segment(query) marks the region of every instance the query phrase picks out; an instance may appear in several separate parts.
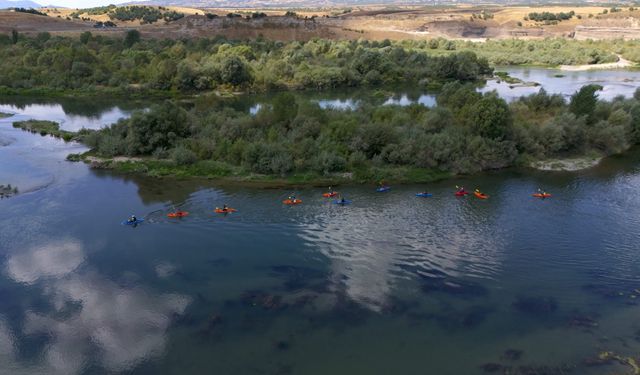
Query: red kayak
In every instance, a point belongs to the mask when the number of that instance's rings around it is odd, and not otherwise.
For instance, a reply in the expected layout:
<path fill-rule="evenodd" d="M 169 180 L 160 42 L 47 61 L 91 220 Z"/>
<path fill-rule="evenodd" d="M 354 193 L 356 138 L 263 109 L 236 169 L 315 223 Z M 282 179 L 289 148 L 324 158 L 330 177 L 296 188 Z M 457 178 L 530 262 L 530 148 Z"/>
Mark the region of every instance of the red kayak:
<path fill-rule="evenodd" d="M 218 208 L 216 207 L 214 211 L 216 213 L 227 213 L 236 212 L 237 210 L 233 208 Z"/>
<path fill-rule="evenodd" d="M 330 192 L 326 193 L 323 193 L 322 196 L 326 198 L 330 198 L 335 197 L 338 195 L 338 192 Z"/>
<path fill-rule="evenodd" d="M 477 198 L 482 199 L 488 199 L 489 197 L 489 196 L 483 193 L 478 192 L 474 192 L 474 194 Z"/>
<path fill-rule="evenodd" d="M 468 195 L 469 193 L 465 191 L 457 191 L 456 193 L 455 191 L 455 196 L 458 196 L 459 197 Z"/>
<path fill-rule="evenodd" d="M 185 211 L 176 211 L 178 212 L 173 212 L 168 214 L 167 216 L 170 218 L 179 218 L 188 216 L 189 213 Z"/>
<path fill-rule="evenodd" d="M 548 198 L 550 198 L 552 195 L 548 193 L 536 193 L 532 195 L 534 197 L 543 199 Z"/>
<path fill-rule="evenodd" d="M 302 203 L 302 200 L 298 199 L 290 200 L 292 199 L 287 199 L 283 201 L 283 204 L 288 205 L 297 205 Z"/>

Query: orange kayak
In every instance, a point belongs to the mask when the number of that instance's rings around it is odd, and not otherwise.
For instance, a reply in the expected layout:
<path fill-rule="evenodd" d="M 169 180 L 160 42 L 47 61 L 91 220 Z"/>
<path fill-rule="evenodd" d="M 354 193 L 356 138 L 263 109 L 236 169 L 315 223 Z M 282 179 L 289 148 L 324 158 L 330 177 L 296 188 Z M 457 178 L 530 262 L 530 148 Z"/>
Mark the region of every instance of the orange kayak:
<path fill-rule="evenodd" d="M 326 198 L 336 197 L 338 194 L 338 192 L 329 192 L 327 193 L 323 193 L 322 196 Z"/>
<path fill-rule="evenodd" d="M 287 199 L 283 201 L 283 204 L 288 205 L 294 205 L 301 204 L 302 202 L 302 200 L 298 199 L 290 200 L 292 199 Z"/>
<path fill-rule="evenodd" d="M 553 195 L 552 194 L 546 193 L 542 194 L 540 193 L 536 193 L 532 195 L 533 197 L 545 199 L 543 198 L 549 198 Z"/>
<path fill-rule="evenodd" d="M 216 212 L 214 213 L 227 213 L 236 212 L 237 210 L 232 208 L 228 208 L 224 209 L 225 208 L 220 208 L 216 207 L 214 211 Z"/>
<path fill-rule="evenodd" d="M 483 193 L 475 192 L 474 193 L 474 194 L 477 198 L 482 199 L 488 199 L 489 197 L 489 196 Z"/>
<path fill-rule="evenodd" d="M 185 217 L 189 215 L 189 213 L 185 211 L 176 211 L 178 212 L 173 212 L 168 214 L 167 216 L 170 218 L 178 218 Z"/>

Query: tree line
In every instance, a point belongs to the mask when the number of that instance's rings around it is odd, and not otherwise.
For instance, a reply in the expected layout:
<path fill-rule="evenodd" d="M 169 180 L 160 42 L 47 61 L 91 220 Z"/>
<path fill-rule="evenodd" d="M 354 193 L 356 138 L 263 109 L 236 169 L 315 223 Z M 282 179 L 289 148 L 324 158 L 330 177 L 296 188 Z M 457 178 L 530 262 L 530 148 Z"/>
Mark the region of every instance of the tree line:
<path fill-rule="evenodd" d="M 231 41 L 221 37 L 211 38 L 176 40 L 143 39 L 137 30 L 130 30 L 119 39 L 85 32 L 78 38 L 54 36 L 44 32 L 32 38 L 15 32 L 10 36 L 0 33 L 0 87 L 15 89 L 86 90 L 114 89 L 131 90 L 156 90 L 170 92 L 194 92 L 214 90 L 234 90 L 238 88 L 255 91 L 294 89 L 322 89 L 366 85 L 377 85 L 409 82 L 433 84 L 451 80 L 475 81 L 493 73 L 488 61 L 471 52 L 464 51 L 438 56 L 413 46 L 385 40 L 380 42 L 315 40 L 305 42 L 280 42 L 261 39 L 246 41 Z"/>

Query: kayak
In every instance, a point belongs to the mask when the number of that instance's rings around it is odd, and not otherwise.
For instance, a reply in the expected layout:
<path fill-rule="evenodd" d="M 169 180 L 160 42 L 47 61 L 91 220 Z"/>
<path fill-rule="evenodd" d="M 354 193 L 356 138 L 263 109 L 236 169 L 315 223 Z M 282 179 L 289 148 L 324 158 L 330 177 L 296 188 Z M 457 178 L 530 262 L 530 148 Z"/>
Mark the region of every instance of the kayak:
<path fill-rule="evenodd" d="M 134 226 L 143 222 L 145 220 L 143 219 L 137 219 L 136 221 L 132 221 L 126 220 L 122 222 L 122 225 L 130 225 Z"/>
<path fill-rule="evenodd" d="M 375 190 L 378 192 L 387 192 L 391 190 L 391 187 L 387 186 L 383 186 L 378 188 Z"/>
<path fill-rule="evenodd" d="M 421 193 L 416 193 L 416 196 L 419 197 L 430 197 L 434 194 L 423 192 Z"/>
<path fill-rule="evenodd" d="M 176 211 L 178 212 L 173 212 L 168 214 L 167 216 L 170 218 L 178 218 L 185 217 L 189 215 L 189 212 L 183 211 Z"/>
<path fill-rule="evenodd" d="M 340 205 L 347 205 L 352 203 L 352 201 L 350 200 L 343 200 L 345 201 L 340 200 L 336 200 L 332 202 L 335 204 Z"/>
<path fill-rule="evenodd" d="M 482 199 L 488 199 L 489 197 L 489 196 L 483 193 L 475 192 L 474 193 L 474 194 L 477 198 Z"/>
<path fill-rule="evenodd" d="M 552 194 L 546 193 L 542 194 L 540 193 L 536 193 L 532 195 L 534 197 L 543 199 L 545 198 L 549 198 L 553 195 Z"/>
<path fill-rule="evenodd" d="M 216 207 L 214 211 L 216 213 L 222 213 L 226 214 L 227 213 L 235 212 L 238 210 L 231 208 L 227 208 L 225 209 Z"/>
<path fill-rule="evenodd" d="M 465 191 L 457 191 L 456 193 L 455 191 L 455 196 L 458 196 L 459 197 L 468 195 L 469 193 Z"/>
<path fill-rule="evenodd" d="M 330 192 L 326 193 L 323 193 L 322 196 L 326 198 L 329 198 L 334 197 L 338 195 L 338 192 Z"/>
<path fill-rule="evenodd" d="M 298 199 L 290 200 L 292 199 L 287 199 L 283 201 L 283 204 L 288 205 L 294 205 L 301 204 L 302 202 L 302 200 Z"/>

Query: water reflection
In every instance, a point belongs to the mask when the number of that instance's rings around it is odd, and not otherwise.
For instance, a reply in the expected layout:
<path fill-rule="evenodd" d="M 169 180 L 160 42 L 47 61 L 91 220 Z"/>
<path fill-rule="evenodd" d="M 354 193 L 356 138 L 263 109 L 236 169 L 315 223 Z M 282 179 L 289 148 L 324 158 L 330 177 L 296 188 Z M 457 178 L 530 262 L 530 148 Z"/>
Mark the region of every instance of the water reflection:
<path fill-rule="evenodd" d="M 356 203 L 349 207 L 330 207 L 316 213 L 316 218 L 305 222 L 300 235 L 304 240 L 312 243 L 329 259 L 336 283 L 344 285 L 344 292 L 353 300 L 374 311 L 379 311 L 386 306 L 390 297 L 399 293 L 397 286 L 407 280 L 417 284 L 427 280 L 431 287 L 442 291 L 442 283 L 456 283 L 463 279 L 476 278 L 491 278 L 501 269 L 504 245 L 503 234 L 495 225 L 501 215 L 491 203 L 480 206 L 464 199 L 455 199 L 449 190 L 433 190 L 437 197 L 426 200 L 415 199 L 412 205 L 408 206 L 407 198 L 413 195 L 409 189 L 399 189 L 395 196 L 381 197 L 360 192 L 348 194 Z M 371 208 L 357 203 L 375 201 Z"/>
<path fill-rule="evenodd" d="M 77 131 L 83 128 L 92 129 L 98 129 L 112 124 L 123 118 L 129 117 L 133 111 L 147 108 L 149 103 L 137 101 L 128 101 L 124 102 L 101 99 L 86 100 L 61 98 L 54 101 L 28 97 L 5 97 L 0 99 L 0 112 L 18 114 L 22 117 L 40 120 L 46 120 L 58 122 L 63 130 Z"/>
<path fill-rule="evenodd" d="M 190 301 L 189 297 L 177 294 L 154 294 L 140 287 L 127 287 L 118 284 L 88 266 L 82 266 L 85 256 L 82 243 L 75 238 L 62 241 L 44 242 L 24 251 L 17 251 L 8 257 L 6 264 L 7 275 L 18 283 L 37 284 L 46 280 L 42 290 L 51 307 L 49 311 L 25 311 L 23 333 L 28 336 L 46 335 L 48 342 L 43 349 L 42 362 L 43 373 L 79 374 L 91 366 L 98 365 L 110 371 L 123 371 L 151 358 L 162 355 L 166 344 L 166 332 L 170 325 L 173 316 L 183 314 Z M 12 334 L 0 324 L 0 355 L 10 355 L 13 347 Z"/>

